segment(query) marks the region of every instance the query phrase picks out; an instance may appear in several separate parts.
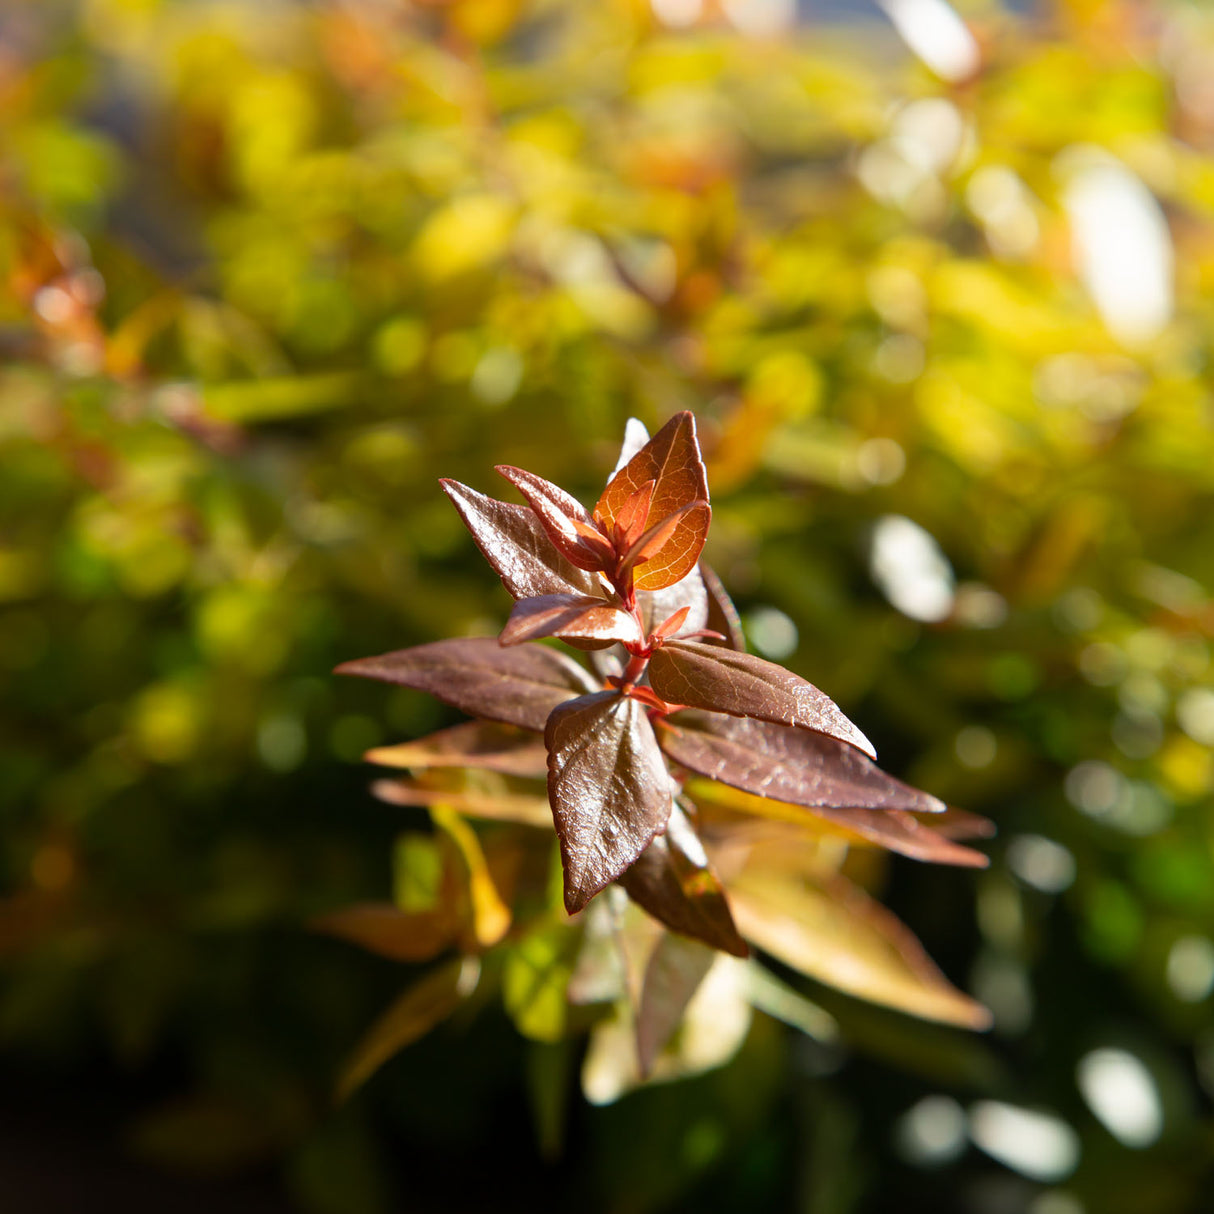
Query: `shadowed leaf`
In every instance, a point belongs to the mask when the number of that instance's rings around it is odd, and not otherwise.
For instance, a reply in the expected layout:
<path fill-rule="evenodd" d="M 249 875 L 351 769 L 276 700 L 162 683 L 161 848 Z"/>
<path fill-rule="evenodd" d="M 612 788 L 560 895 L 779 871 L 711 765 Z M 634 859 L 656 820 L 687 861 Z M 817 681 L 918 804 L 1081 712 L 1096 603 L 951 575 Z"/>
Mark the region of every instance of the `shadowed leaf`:
<path fill-rule="evenodd" d="M 856 746 L 875 758 L 875 752 L 870 742 L 826 694 L 783 667 L 754 656 L 692 641 L 672 641 L 655 651 L 649 665 L 650 682 L 655 692 L 669 703 L 794 726 L 825 734 Z"/>
<path fill-rule="evenodd" d="M 507 822 L 546 829 L 552 826 L 552 814 L 546 799 L 518 794 L 492 794 L 423 788 L 405 780 L 382 779 L 372 782 L 371 791 L 374 796 L 388 804 L 403 806 L 446 806 L 470 817 Z"/>
<path fill-rule="evenodd" d="M 554 594 L 518 600 L 499 638 L 500 643 L 507 646 L 550 636 L 610 643 L 617 642 L 640 644 L 644 639 L 634 616 L 602 598 L 568 594 Z"/>
<path fill-rule="evenodd" d="M 631 497 L 649 481 L 655 482 L 648 514 L 649 526 L 656 524 L 698 500 L 704 503 L 685 513 L 659 553 L 638 569 L 634 582 L 637 590 L 657 590 L 671 585 L 683 578 L 698 562 L 711 517 L 706 474 L 699 448 L 693 414 L 685 411 L 677 414 L 613 476 L 596 506 L 596 512 L 606 523 L 612 523 Z"/>
<path fill-rule="evenodd" d="M 594 680 L 584 669 L 565 656 L 540 646 L 502 649 L 496 638 L 462 638 L 435 642 L 374 657 L 346 662 L 336 668 L 336 673 L 371 678 L 428 692 L 448 704 L 472 715 L 541 732 L 552 709 L 568 699 L 594 689 Z"/>
<path fill-rule="evenodd" d="M 381 1066 L 401 1049 L 424 1035 L 449 1015 L 474 989 L 479 977 L 479 963 L 472 959 L 456 958 L 432 971 L 403 993 L 373 1025 L 356 1048 L 343 1069 L 337 1085 L 338 1099 L 345 1100 Z"/>
<path fill-rule="evenodd" d="M 760 948 L 801 973 L 856 996 L 924 1018 L 977 1029 L 990 1026 L 988 1010 L 952 986 L 927 955 L 914 935 L 894 916 L 845 879 L 836 876 L 820 886 L 755 869 L 730 884 L 735 914 L 743 934 Z"/>
<path fill-rule="evenodd" d="M 682 936 L 665 933 L 659 940 L 646 967 L 636 1022 L 637 1054 L 641 1078 L 647 1078 L 658 1055 L 670 1041 L 690 1001 L 711 967 L 717 954 L 712 948 Z"/>
<path fill-rule="evenodd" d="M 398 961 L 413 962 L 430 960 L 453 942 L 456 926 L 446 909 L 408 913 L 389 903 L 363 903 L 350 906 L 313 919 L 309 925 L 314 931 L 348 941 L 376 954 Z"/>
<path fill-rule="evenodd" d="M 733 602 L 716 573 L 702 562 L 698 567 L 707 598 L 706 623 L 696 627 L 707 627 L 727 637 L 726 642 L 716 642 L 740 652 L 746 652 L 746 643 L 739 614 Z"/>
<path fill-rule="evenodd" d="M 681 630 L 687 632 L 695 632 L 709 625 L 709 599 L 701 576 L 700 567 L 691 569 L 680 581 L 659 590 L 638 592 L 636 598 L 646 636 L 676 611 L 686 606 L 689 610 Z"/>
<path fill-rule="evenodd" d="M 638 905 L 672 930 L 738 956 L 746 956 L 749 950 L 735 928 L 724 891 L 691 824 L 682 810 L 676 804 L 672 809 L 666 832 L 656 837 L 634 863 L 619 879 L 619 883 Z"/>
<path fill-rule="evenodd" d="M 554 545 L 535 512 L 529 507 L 498 501 L 453 480 L 441 478 L 440 483 L 471 533 L 481 552 L 499 576 L 509 593 L 516 599 L 563 593 L 593 594 L 600 589 L 596 577 L 565 559 Z"/>
<path fill-rule="evenodd" d="M 671 809 L 672 783 L 644 708 L 637 701 L 606 690 L 563 704 L 551 714 L 544 735 L 549 754 L 548 790 L 560 843 L 564 871 L 566 908 L 572 915 L 633 863 L 668 818 Z"/>
<path fill-rule="evenodd" d="M 410 742 L 371 749 L 363 756 L 366 761 L 393 768 L 419 769 L 440 767 L 472 767 L 517 776 L 543 776 L 546 772 L 546 752 L 540 740 L 532 733 L 515 732 L 512 728 L 485 721 L 469 721 Z"/>
<path fill-rule="evenodd" d="M 942 813 L 933 815 L 925 821 L 935 833 L 952 840 L 993 838 L 997 832 L 996 824 L 985 817 L 960 809 L 949 807 Z"/>

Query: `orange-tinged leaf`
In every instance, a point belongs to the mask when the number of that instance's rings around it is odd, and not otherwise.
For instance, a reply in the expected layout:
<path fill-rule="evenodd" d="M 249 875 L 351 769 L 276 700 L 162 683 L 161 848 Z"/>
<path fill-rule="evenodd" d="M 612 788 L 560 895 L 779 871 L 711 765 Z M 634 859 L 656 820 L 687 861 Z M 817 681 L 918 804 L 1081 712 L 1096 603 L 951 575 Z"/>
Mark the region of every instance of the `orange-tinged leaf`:
<path fill-rule="evenodd" d="M 469 714 L 542 732 L 549 713 L 559 704 L 598 686 L 589 673 L 564 655 L 538 645 L 503 649 L 495 638 L 457 638 L 343 663 L 335 673 L 371 678 L 424 691 Z"/>
<path fill-rule="evenodd" d="M 684 606 L 690 608 L 682 626 L 685 632 L 695 632 L 705 627 L 708 622 L 709 608 L 708 596 L 698 568 L 693 568 L 677 583 L 659 590 L 638 592 L 636 598 L 644 629 L 647 635 L 671 615 Z"/>
<path fill-rule="evenodd" d="M 582 909 L 591 898 L 630 866 L 669 818 L 672 802 L 672 783 L 643 706 L 633 699 L 605 690 L 564 704 L 550 715 L 544 735 L 549 754 L 548 792 L 561 848 L 565 882 L 565 905 L 570 914 Z"/>
<path fill-rule="evenodd" d="M 429 960 L 447 948 L 454 940 L 456 925 L 447 909 L 407 913 L 390 903 L 361 903 L 337 910 L 313 919 L 310 923 L 312 930 L 351 942 L 369 951 L 393 960 L 411 962 Z"/>
<path fill-rule="evenodd" d="M 613 548 L 598 532 L 581 503 L 554 484 L 530 472 L 508 465 L 499 465 L 495 469 L 522 493 L 550 539 L 562 556 L 579 568 L 588 571 L 602 570 L 610 565 L 614 556 Z"/>
<path fill-rule="evenodd" d="M 875 758 L 875 751 L 870 742 L 826 694 L 783 667 L 752 655 L 693 641 L 671 641 L 654 652 L 649 665 L 650 682 L 656 694 L 669 703 L 788 725 L 828 735 L 857 747 Z"/>
<path fill-rule="evenodd" d="M 474 989 L 479 978 L 479 963 L 473 958 L 456 958 L 433 970 L 401 995 L 373 1025 L 355 1049 L 342 1070 L 337 1086 L 338 1100 L 345 1100 L 381 1066 L 403 1048 L 424 1035 L 453 1012 Z"/>
<path fill-rule="evenodd" d="M 393 768 L 414 769 L 457 767 L 470 767 L 523 777 L 542 776 L 546 774 L 546 750 L 535 734 L 485 721 L 468 721 L 410 742 L 374 748 L 363 755 L 366 761 Z"/>
<path fill-rule="evenodd" d="M 742 935 L 773 956 L 801 973 L 856 996 L 924 1018 L 974 1029 L 989 1028 L 990 1012 L 954 987 L 936 967 L 912 933 L 888 911 L 840 876 L 818 885 L 784 875 L 776 876 L 756 870 L 731 883 L 731 900 Z"/>
<path fill-rule="evenodd" d="M 656 837 L 618 881 L 631 899 L 671 930 L 702 941 L 715 948 L 743 957 L 748 954 L 747 946 L 738 933 L 730 912 L 724 889 L 710 865 L 700 840 L 683 810 L 676 804 L 672 809 L 665 833 Z"/>
<path fill-rule="evenodd" d="M 440 483 L 471 533 L 478 547 L 512 596 L 518 599 L 542 595 L 565 593 L 594 594 L 599 590 L 597 577 L 566 559 L 553 543 L 536 513 L 529 507 L 498 501 L 454 480 L 442 479 Z"/>
<path fill-rule="evenodd" d="M 469 817 L 506 822 L 547 829 L 552 827 L 552 813 L 545 798 L 516 794 L 494 794 L 422 788 L 406 780 L 383 779 L 373 782 L 371 789 L 373 795 L 388 804 L 420 807 L 446 806 Z"/>
<path fill-rule="evenodd" d="M 655 482 L 647 517 L 647 527 L 665 519 L 696 502 L 703 503 L 683 513 L 673 534 L 667 538 L 660 552 L 637 570 L 634 584 L 638 590 L 658 590 L 681 580 L 697 564 L 711 518 L 706 474 L 700 453 L 693 414 L 685 411 L 675 415 L 653 438 L 640 448 L 612 478 L 596 506 L 595 514 L 611 525 L 636 492 L 651 480 Z"/>
<path fill-rule="evenodd" d="M 639 624 L 631 613 L 602 598 L 571 594 L 553 594 L 519 600 L 514 606 L 507 624 L 499 637 L 500 644 L 508 646 L 549 636 L 609 643 L 616 642 L 639 644 L 643 641 Z"/>

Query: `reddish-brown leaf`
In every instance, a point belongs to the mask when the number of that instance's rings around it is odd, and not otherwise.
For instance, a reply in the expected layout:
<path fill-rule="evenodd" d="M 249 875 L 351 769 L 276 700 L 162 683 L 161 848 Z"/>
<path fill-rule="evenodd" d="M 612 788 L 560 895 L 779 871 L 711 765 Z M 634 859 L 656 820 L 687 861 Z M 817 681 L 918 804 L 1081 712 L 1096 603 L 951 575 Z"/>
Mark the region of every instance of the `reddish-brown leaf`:
<path fill-rule="evenodd" d="M 484 721 L 469 721 L 410 742 L 371 749 L 363 756 L 366 761 L 389 767 L 412 769 L 443 767 L 471 767 L 524 777 L 541 776 L 546 773 L 546 753 L 541 740 L 529 732 L 518 732 L 513 728 Z"/>
<path fill-rule="evenodd" d="M 716 957 L 714 950 L 696 941 L 667 933 L 660 938 L 646 966 L 636 1023 L 637 1053 L 641 1078 L 648 1077 L 658 1056 L 671 1039 L 696 991 L 706 976 Z"/>
<path fill-rule="evenodd" d="M 707 597 L 706 623 L 697 627 L 707 627 L 721 634 L 726 638 L 726 642 L 718 642 L 740 652 L 746 652 L 746 644 L 738 611 L 717 575 L 710 567 L 701 562 L 699 570 Z"/>
<path fill-rule="evenodd" d="M 446 640 L 345 663 L 337 667 L 335 673 L 371 678 L 431 693 L 444 702 L 472 715 L 541 732 L 551 711 L 564 701 L 594 689 L 595 683 L 587 671 L 563 655 L 540 645 L 503 649 L 495 638 L 461 638 Z"/>
<path fill-rule="evenodd" d="M 529 507 L 498 501 L 454 480 L 442 479 L 440 483 L 471 533 L 479 549 L 497 573 L 510 594 L 517 599 L 559 593 L 595 594 L 600 588 L 596 577 L 565 559 L 554 545 L 536 513 Z"/>
<path fill-rule="evenodd" d="M 691 824 L 676 804 L 672 809 L 666 832 L 656 837 L 628 870 L 619 877 L 619 883 L 638 905 L 673 931 L 705 942 L 715 948 L 743 957 L 748 956 L 748 949 L 735 927 L 724 891 Z"/>
<path fill-rule="evenodd" d="M 313 919 L 310 924 L 312 930 L 348 941 L 379 955 L 402 962 L 424 961 L 436 956 L 454 941 L 458 925 L 447 908 L 409 913 L 400 910 L 390 903 L 363 903 L 350 906 Z"/>
<path fill-rule="evenodd" d="M 608 643 L 619 642 L 639 644 L 644 640 L 635 616 L 601 597 L 567 594 L 552 594 L 519 600 L 514 606 L 509 619 L 499 638 L 501 645 L 508 646 L 548 636 Z"/>
<path fill-rule="evenodd" d="M 675 762 L 699 774 L 754 794 L 807 807 L 855 807 L 935 813 L 945 809 L 939 799 L 890 777 L 855 748 L 823 734 L 763 721 L 700 713 L 678 713 L 659 730 L 660 745 Z"/>
<path fill-rule="evenodd" d="M 819 732 L 854 745 L 875 758 L 873 745 L 824 692 L 782 667 L 755 656 L 693 641 L 673 641 L 656 650 L 649 664 L 649 678 L 654 691 L 667 702 L 744 717 L 751 717 Z"/>
<path fill-rule="evenodd" d="M 989 1027 L 991 1017 L 985 1008 L 952 986 L 927 955 L 918 940 L 897 918 L 845 879 L 836 876 L 819 885 L 785 874 L 775 875 L 757 869 L 731 885 L 731 897 L 741 930 L 754 944 L 800 972 L 853 995 L 927 1019 L 979 1029 Z"/>
<path fill-rule="evenodd" d="M 549 755 L 548 791 L 561 848 L 565 882 L 565 906 L 571 914 L 583 908 L 590 899 L 632 864 L 670 817 L 673 785 L 643 706 L 632 699 L 607 690 L 565 703 L 551 713 L 544 733 Z"/>
<path fill-rule="evenodd" d="M 942 813 L 933 815 L 925 821 L 935 833 L 952 840 L 992 838 L 997 832 L 996 824 L 985 817 L 963 810 L 949 807 Z"/>
<path fill-rule="evenodd" d="M 574 498 L 559 487 L 534 474 L 509 465 L 500 465 L 495 469 L 523 494 L 550 539 L 564 557 L 580 569 L 594 571 L 607 568 L 614 556 L 610 543 L 595 530 L 586 509 Z"/>
<path fill-rule="evenodd" d="M 611 524 L 633 495 L 649 481 L 655 482 L 646 525 L 656 524 L 697 501 L 703 503 L 683 514 L 672 535 L 666 538 L 661 550 L 636 571 L 635 585 L 638 590 L 658 590 L 678 582 L 697 564 L 711 518 L 706 472 L 700 453 L 693 414 L 687 411 L 677 414 L 614 475 L 597 503 L 596 514 Z"/>

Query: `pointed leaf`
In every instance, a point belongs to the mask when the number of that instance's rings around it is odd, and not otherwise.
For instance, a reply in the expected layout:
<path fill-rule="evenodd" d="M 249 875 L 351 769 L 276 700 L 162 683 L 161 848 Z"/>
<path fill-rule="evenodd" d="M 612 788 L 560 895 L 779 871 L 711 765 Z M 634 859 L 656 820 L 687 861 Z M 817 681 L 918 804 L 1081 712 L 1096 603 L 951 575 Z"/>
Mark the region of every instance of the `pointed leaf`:
<path fill-rule="evenodd" d="M 873 745 L 826 694 L 779 665 L 758 657 L 692 641 L 672 641 L 655 651 L 649 665 L 650 683 L 657 694 L 669 703 L 795 726 L 825 734 L 856 746 L 875 758 Z"/>
<path fill-rule="evenodd" d="M 372 782 L 371 793 L 378 799 L 392 805 L 429 807 L 446 806 L 469 817 L 506 822 L 546 829 L 552 827 L 552 813 L 546 800 L 540 797 L 517 794 L 494 794 L 423 788 L 409 781 L 384 779 Z"/>
<path fill-rule="evenodd" d="M 456 958 L 432 971 L 403 993 L 373 1025 L 356 1048 L 344 1068 L 338 1082 L 338 1098 L 343 1101 L 393 1055 L 422 1036 L 453 1012 L 475 987 L 479 977 L 479 963 L 474 959 Z"/>
<path fill-rule="evenodd" d="M 709 567 L 701 562 L 699 570 L 707 597 L 706 623 L 698 626 L 710 628 L 726 637 L 726 642 L 718 642 L 740 652 L 746 652 L 746 643 L 739 614 L 718 575 Z"/>
<path fill-rule="evenodd" d="M 837 838 L 855 846 L 883 848 L 919 861 L 970 867 L 987 867 L 990 861 L 984 854 L 955 842 L 932 829 L 912 814 L 899 810 L 821 807 L 812 809 L 696 780 L 687 782 L 686 792 L 700 807 L 704 828 L 714 828 L 727 848 L 748 845 L 754 853 L 772 854 L 773 863 L 795 867 L 808 844 L 813 855 L 815 838 Z M 744 826 L 738 814 L 753 816 L 752 822 Z"/>
<path fill-rule="evenodd" d="M 996 824 L 985 817 L 948 806 L 942 813 L 930 816 L 925 822 L 934 832 L 950 840 L 993 838 L 997 832 Z"/>
<path fill-rule="evenodd" d="M 519 600 L 514 606 L 507 624 L 498 638 L 501 644 L 507 646 L 549 636 L 611 643 L 616 642 L 640 644 L 644 639 L 636 619 L 631 613 L 600 597 L 569 594 L 554 594 Z"/>
<path fill-rule="evenodd" d="M 723 887 L 711 868 L 703 848 L 683 810 L 676 804 L 672 809 L 666 832 L 654 839 L 637 860 L 618 880 L 630 898 L 651 915 L 672 930 L 743 958 L 749 953 L 734 924 Z"/>
<path fill-rule="evenodd" d="M 977 1029 L 990 1026 L 988 1010 L 952 986 L 927 955 L 918 941 L 900 921 L 851 883 L 838 876 L 819 886 L 789 877 L 754 870 L 730 885 L 735 914 L 743 934 L 766 952 L 805 975 L 856 996 L 924 1018 Z"/>
<path fill-rule="evenodd" d="M 637 1051 L 640 1073 L 643 1078 L 648 1076 L 658 1055 L 670 1041 L 695 993 L 711 967 L 717 954 L 712 948 L 686 937 L 665 933 L 658 941 L 646 968 L 636 1023 Z"/>
<path fill-rule="evenodd" d="M 672 783 L 643 706 L 635 700 L 607 690 L 564 704 L 551 713 L 544 733 L 549 755 L 548 790 L 560 842 L 565 880 L 565 906 L 571 914 L 583 908 L 592 897 L 629 867 L 670 817 Z"/>
<path fill-rule="evenodd" d="M 453 843 L 462 863 L 467 884 L 471 936 L 463 942 L 470 952 L 487 948 L 500 941 L 511 926 L 512 914 L 498 890 L 476 832 L 448 805 L 437 805 L 431 808 L 431 817 L 435 825 Z"/>
<path fill-rule="evenodd" d="M 696 501 L 704 503 L 686 512 L 658 555 L 637 570 L 634 584 L 638 590 L 657 590 L 673 584 L 685 576 L 698 562 L 711 517 L 706 473 L 700 453 L 693 414 L 687 411 L 677 414 L 614 475 L 597 504 L 595 513 L 610 525 L 635 492 L 652 479 L 655 485 L 648 513 L 649 526 L 665 519 Z"/>
<path fill-rule="evenodd" d="M 856 807 L 938 813 L 946 808 L 938 799 L 891 777 L 852 746 L 820 733 L 753 719 L 741 719 L 711 713 L 687 712 L 673 715 L 658 732 L 661 747 L 675 762 L 699 774 L 753 794 L 806 807 Z"/>
<path fill-rule="evenodd" d="M 530 732 L 518 732 L 513 728 L 484 721 L 469 721 L 437 732 L 414 741 L 372 749 L 363 756 L 366 761 L 393 768 L 413 769 L 467 767 L 489 770 L 509 775 L 536 777 L 546 774 L 546 752 L 540 739 Z"/>
<path fill-rule="evenodd" d="M 454 480 L 442 479 L 440 483 L 459 513 L 482 553 L 496 572 L 511 595 L 517 599 L 549 594 L 568 593 L 593 594 L 599 590 L 598 580 L 593 574 L 577 567 L 560 554 L 534 511 L 529 507 L 498 501 Z"/>
<path fill-rule="evenodd" d="M 429 960 L 449 946 L 454 940 L 457 925 L 448 909 L 405 913 L 390 903 L 360 903 L 320 916 L 310 921 L 311 930 L 351 942 L 369 951 L 393 960 L 408 962 Z"/>
<path fill-rule="evenodd" d="M 536 475 L 509 465 L 499 465 L 495 469 L 522 493 L 552 542 L 563 556 L 580 569 L 594 571 L 607 568 L 613 558 L 613 550 L 605 538 L 599 535 L 584 507 L 575 499 L 557 486 Z"/>
<path fill-rule="evenodd" d="M 503 649 L 494 638 L 461 638 L 435 642 L 378 656 L 346 662 L 336 668 L 335 673 L 371 678 L 429 692 L 444 702 L 472 715 L 541 732 L 552 709 L 569 699 L 593 689 L 596 684 L 588 672 L 563 655 L 542 646 Z"/>

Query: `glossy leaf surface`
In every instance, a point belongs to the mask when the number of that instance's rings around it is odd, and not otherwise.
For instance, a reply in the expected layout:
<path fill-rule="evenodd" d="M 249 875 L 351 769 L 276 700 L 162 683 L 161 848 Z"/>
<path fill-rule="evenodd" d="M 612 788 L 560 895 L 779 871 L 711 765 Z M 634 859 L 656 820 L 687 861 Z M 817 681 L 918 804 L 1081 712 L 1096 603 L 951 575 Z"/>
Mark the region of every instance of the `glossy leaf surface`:
<path fill-rule="evenodd" d="M 930 959 L 912 933 L 888 911 L 840 876 L 819 885 L 789 877 L 756 871 L 730 884 L 734 909 L 741 931 L 756 945 L 799 972 L 848 993 L 924 1018 L 976 1029 L 988 1028 L 991 1017 L 985 1008 L 952 986 Z"/>
<path fill-rule="evenodd" d="M 570 594 L 553 594 L 520 600 L 515 604 L 508 621 L 499 638 L 501 644 L 506 646 L 550 636 L 607 643 L 617 642 L 639 644 L 643 639 L 638 623 L 633 615 L 602 598 Z"/>
<path fill-rule="evenodd" d="M 806 807 L 853 807 L 933 813 L 945 809 L 941 801 L 888 775 L 854 747 L 820 733 L 762 721 L 695 712 L 675 714 L 657 733 L 663 750 L 679 764 L 699 774 L 753 794 Z"/>
<path fill-rule="evenodd" d="M 531 732 L 518 732 L 513 728 L 486 721 L 468 721 L 410 742 L 374 748 L 363 755 L 366 761 L 393 768 L 418 769 L 455 767 L 484 769 L 515 776 L 543 776 L 546 771 L 546 752 L 541 741 Z"/>
<path fill-rule="evenodd" d="M 699 839 L 682 809 L 676 804 L 672 809 L 666 832 L 656 837 L 619 880 L 629 897 L 655 918 L 672 930 L 738 956 L 747 956 L 749 950 L 736 929 L 722 885 L 711 867 Z"/>
<path fill-rule="evenodd" d="M 442 701 L 469 714 L 541 732 L 551 710 L 564 701 L 593 689 L 594 681 L 584 669 L 565 656 L 540 646 L 503 649 L 495 638 L 462 638 L 435 642 L 374 657 L 345 662 L 336 669 L 336 673 L 371 678 L 428 692 Z"/>
<path fill-rule="evenodd" d="M 698 500 L 704 503 L 686 512 L 659 552 L 636 571 L 635 585 L 638 590 L 658 590 L 680 581 L 698 562 L 711 517 L 706 473 L 700 453 L 693 414 L 686 412 L 677 414 L 614 475 L 597 504 L 595 513 L 611 524 L 635 492 L 651 480 L 655 484 L 647 518 L 651 527 Z"/>
<path fill-rule="evenodd" d="M 800 677 L 782 667 L 755 656 L 693 641 L 673 641 L 655 651 L 648 669 L 653 690 L 666 701 L 690 707 L 799 727 L 834 737 L 859 748 L 875 758 L 873 745 L 827 695 Z"/>
<path fill-rule="evenodd" d="M 530 472 L 508 465 L 500 465 L 495 469 L 522 493 L 550 539 L 563 557 L 582 570 L 591 571 L 605 568 L 610 558 L 610 545 L 600 536 L 592 545 L 585 531 L 580 531 L 577 524 L 589 527 L 589 515 L 580 503 L 558 486 Z"/>
<path fill-rule="evenodd" d="M 549 754 L 548 791 L 559 839 L 564 870 L 566 909 L 573 914 L 633 863 L 669 818 L 673 786 L 644 708 L 637 701 L 606 690 L 563 704 L 550 715 L 544 735 Z"/>
<path fill-rule="evenodd" d="M 594 575 L 578 567 L 561 555 L 534 511 L 528 507 L 496 500 L 454 480 L 442 479 L 440 483 L 457 510 L 483 555 L 499 576 L 509 593 L 516 599 L 560 593 L 594 594 L 600 589 Z"/>

